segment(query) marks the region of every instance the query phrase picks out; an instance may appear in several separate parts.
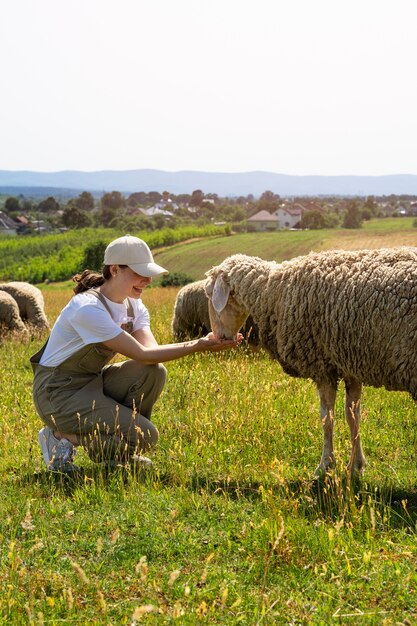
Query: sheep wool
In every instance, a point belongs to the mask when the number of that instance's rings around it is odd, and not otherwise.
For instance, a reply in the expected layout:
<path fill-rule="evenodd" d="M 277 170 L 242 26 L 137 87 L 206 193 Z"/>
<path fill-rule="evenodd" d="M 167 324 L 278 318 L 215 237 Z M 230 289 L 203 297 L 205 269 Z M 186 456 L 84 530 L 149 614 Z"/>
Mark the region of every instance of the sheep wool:
<path fill-rule="evenodd" d="M 7 292 L 14 298 L 18 305 L 21 318 L 31 324 L 41 329 L 49 329 L 49 323 L 45 311 L 43 295 L 40 289 L 29 283 L 21 281 L 11 281 L 13 282 L 0 283 L 0 291 Z"/>
<path fill-rule="evenodd" d="M 204 290 L 205 280 L 201 280 L 186 285 L 179 290 L 175 302 L 172 323 L 171 322 L 173 336 L 176 341 L 181 341 L 208 333 L 211 327 L 208 309 L 208 300 Z"/>
<path fill-rule="evenodd" d="M 173 336 L 175 341 L 182 341 L 204 335 L 210 332 L 211 326 L 209 312 L 208 299 L 205 290 L 205 280 L 200 280 L 186 285 L 179 290 L 175 302 L 173 316 L 171 324 Z M 257 345 L 258 341 L 257 329 L 251 317 L 248 318 L 242 332 L 252 346 Z"/>
<path fill-rule="evenodd" d="M 207 273 L 206 291 L 210 298 L 210 315 L 214 332 L 223 335 L 226 317 L 230 336 L 230 317 L 240 312 L 252 316 L 259 330 L 260 343 L 289 375 L 314 380 L 320 394 L 320 411 L 325 437 L 322 459 L 318 469 L 327 470 L 334 462 L 332 434 L 335 397 L 338 381 L 343 380 L 346 388 L 346 418 L 350 426 L 352 441 L 352 455 L 350 463 L 353 471 L 361 472 L 365 463 L 359 433 L 361 386 L 366 385 L 408 392 L 417 400 L 417 248 L 402 248 L 350 251 L 330 251 L 314 253 L 279 264 L 244 255 L 233 255 Z M 216 288 L 228 301 L 223 305 L 215 302 Z"/>
<path fill-rule="evenodd" d="M 20 316 L 18 305 L 12 296 L 6 292 L 0 291 L 0 322 L 7 330 L 16 331 L 20 334 L 27 336 L 28 332 Z"/>

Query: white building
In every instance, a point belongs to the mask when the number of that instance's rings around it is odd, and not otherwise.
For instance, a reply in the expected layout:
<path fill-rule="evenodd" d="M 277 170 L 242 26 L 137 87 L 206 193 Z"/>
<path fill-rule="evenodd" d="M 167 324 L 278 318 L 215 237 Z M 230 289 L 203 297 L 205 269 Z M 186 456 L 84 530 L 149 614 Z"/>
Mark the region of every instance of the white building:
<path fill-rule="evenodd" d="M 17 228 L 18 224 L 11 218 L 7 214 L 0 210 L 0 234 L 6 235 L 17 236 Z"/>
<path fill-rule="evenodd" d="M 247 222 L 252 225 L 258 231 L 271 231 L 281 229 L 287 229 L 297 227 L 301 219 L 303 211 L 301 207 L 284 207 L 284 206 L 271 213 L 265 210 L 260 211 L 248 219 Z"/>
<path fill-rule="evenodd" d="M 302 208 L 298 206 L 294 207 L 287 207 L 283 206 L 274 212 L 274 215 L 278 218 L 280 226 L 279 227 L 283 229 L 293 228 L 298 226 L 301 220 L 303 212 Z"/>

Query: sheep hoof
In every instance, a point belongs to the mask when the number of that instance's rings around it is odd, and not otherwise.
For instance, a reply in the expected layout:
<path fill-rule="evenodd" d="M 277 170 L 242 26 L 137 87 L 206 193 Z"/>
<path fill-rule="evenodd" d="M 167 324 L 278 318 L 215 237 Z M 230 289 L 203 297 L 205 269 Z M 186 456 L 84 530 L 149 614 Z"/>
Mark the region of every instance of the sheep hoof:
<path fill-rule="evenodd" d="M 362 464 L 358 466 L 353 466 L 349 463 L 346 468 L 346 472 L 349 478 L 353 480 L 357 480 L 361 478 L 363 476 L 365 467 L 365 463 Z"/>
<path fill-rule="evenodd" d="M 315 477 L 320 478 L 324 478 L 331 470 L 335 468 L 336 462 L 334 456 L 330 456 L 325 459 L 322 458 L 322 459 L 315 471 Z"/>
<path fill-rule="evenodd" d="M 324 480 L 326 476 L 329 472 L 329 468 L 325 468 L 320 465 L 316 468 L 316 469 L 314 473 L 314 478 L 318 480 L 320 482 Z"/>

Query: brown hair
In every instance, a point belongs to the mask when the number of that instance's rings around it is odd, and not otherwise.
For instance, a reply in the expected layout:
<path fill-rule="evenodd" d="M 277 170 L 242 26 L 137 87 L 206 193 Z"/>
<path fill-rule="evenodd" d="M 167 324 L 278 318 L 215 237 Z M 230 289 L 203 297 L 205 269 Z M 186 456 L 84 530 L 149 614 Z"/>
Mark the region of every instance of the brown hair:
<path fill-rule="evenodd" d="M 77 274 L 72 277 L 72 281 L 76 283 L 75 287 L 73 289 L 74 294 L 82 293 L 90 289 L 99 287 L 106 281 L 111 279 L 112 277 L 110 270 L 110 265 L 104 265 L 101 273 L 88 269 L 84 270 L 81 274 Z M 118 265 L 122 268 L 128 267 L 125 265 Z"/>
<path fill-rule="evenodd" d="M 74 294 L 78 294 L 86 291 L 92 288 L 100 287 L 105 281 L 105 269 L 109 266 L 104 266 L 102 273 L 87 269 L 80 274 L 74 275 L 72 279 L 76 284 L 73 289 Z"/>

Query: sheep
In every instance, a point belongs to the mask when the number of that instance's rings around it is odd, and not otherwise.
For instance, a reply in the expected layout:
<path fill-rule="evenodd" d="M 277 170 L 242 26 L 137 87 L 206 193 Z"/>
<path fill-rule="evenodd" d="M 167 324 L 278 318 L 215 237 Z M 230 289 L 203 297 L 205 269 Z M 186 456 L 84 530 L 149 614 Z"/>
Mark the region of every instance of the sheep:
<path fill-rule="evenodd" d="M 360 404 L 362 385 L 384 387 L 388 390 L 407 391 L 417 401 L 417 248 L 403 248 L 351 251 L 329 251 L 309 254 L 280 264 L 240 254 L 226 258 L 221 264 L 207 272 L 206 291 L 209 298 L 209 312 L 213 331 L 216 336 L 230 338 L 234 336 L 249 313 L 259 329 L 260 343 L 289 375 L 312 380 L 317 385 L 324 439 L 321 459 L 315 474 L 322 475 L 334 466 L 333 431 L 334 410 L 338 381 L 343 380 L 345 387 L 345 415 L 350 431 L 352 448 L 348 469 L 352 475 L 360 475 L 366 465 L 360 437 Z"/>
<path fill-rule="evenodd" d="M 14 298 L 18 305 L 21 318 L 26 321 L 42 330 L 50 328 L 45 312 L 43 295 L 40 289 L 30 283 L 19 281 L 13 281 L 15 282 L 0 283 L 0 291 L 7 292 Z"/>
<path fill-rule="evenodd" d="M 182 341 L 191 337 L 206 334 L 210 329 L 210 321 L 208 311 L 208 300 L 204 290 L 205 280 L 201 280 L 186 285 L 179 290 L 177 294 L 174 306 L 174 311 L 171 325 L 174 338 L 177 341 Z"/>
<path fill-rule="evenodd" d="M 210 331 L 211 327 L 208 308 L 208 299 L 205 290 L 205 280 L 200 280 L 186 285 L 179 290 L 175 301 L 174 310 L 171 326 L 173 335 L 175 341 L 181 341 L 206 334 Z M 242 331 L 244 335 L 252 346 L 256 346 L 258 342 L 257 331 L 252 319 L 249 317 Z"/>
<path fill-rule="evenodd" d="M 27 337 L 28 332 L 20 316 L 17 303 L 9 293 L 0 291 L 0 323 L 3 324 L 6 329 L 16 331 L 21 335 Z"/>

